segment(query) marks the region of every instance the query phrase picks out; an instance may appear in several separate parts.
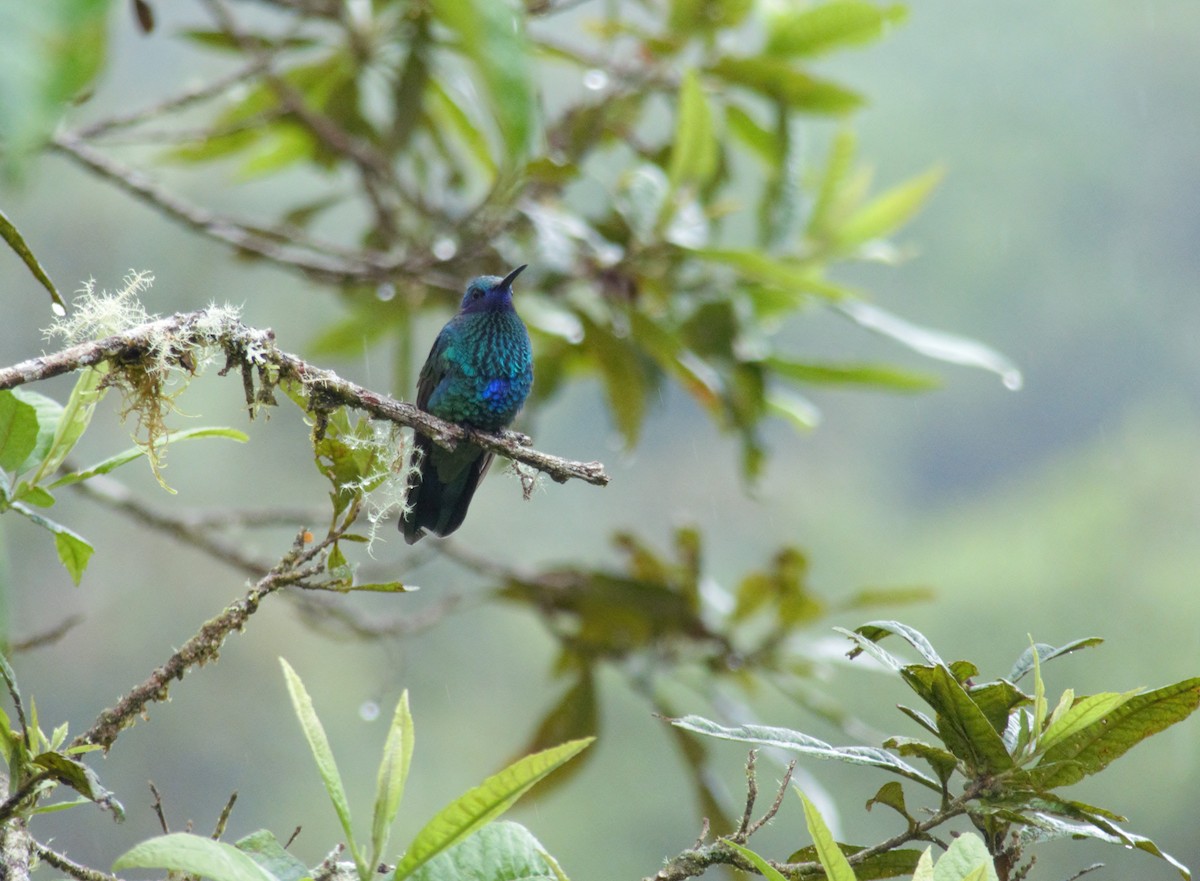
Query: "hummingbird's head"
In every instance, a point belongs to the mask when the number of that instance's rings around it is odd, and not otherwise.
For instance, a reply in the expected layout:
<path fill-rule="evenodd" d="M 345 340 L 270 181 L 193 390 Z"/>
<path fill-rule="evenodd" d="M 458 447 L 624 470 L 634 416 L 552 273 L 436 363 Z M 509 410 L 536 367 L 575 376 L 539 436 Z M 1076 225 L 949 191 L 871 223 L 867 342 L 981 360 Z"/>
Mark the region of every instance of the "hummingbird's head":
<path fill-rule="evenodd" d="M 492 276 L 480 276 L 471 281 L 464 294 L 460 307 L 462 312 L 469 313 L 500 311 L 512 308 L 512 282 L 527 266 L 521 265 L 504 277 Z"/>

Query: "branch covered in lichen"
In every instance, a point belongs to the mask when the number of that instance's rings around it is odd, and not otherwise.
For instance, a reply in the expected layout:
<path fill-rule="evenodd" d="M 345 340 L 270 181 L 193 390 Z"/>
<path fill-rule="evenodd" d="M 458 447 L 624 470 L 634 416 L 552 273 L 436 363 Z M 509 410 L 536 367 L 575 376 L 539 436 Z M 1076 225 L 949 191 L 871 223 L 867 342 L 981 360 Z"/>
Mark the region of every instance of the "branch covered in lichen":
<path fill-rule="evenodd" d="M 244 326 L 230 309 L 213 307 L 146 322 L 100 339 L 86 341 L 0 369 L 0 389 L 11 388 L 104 363 L 111 365 L 111 384 L 122 385 L 122 377 L 134 376 L 132 394 L 159 395 L 167 372 L 174 367 L 190 372 L 212 352 L 223 351 L 226 362 L 222 374 L 236 369 L 241 375 L 252 416 L 261 406 L 276 403 L 272 391 L 284 382 L 297 381 L 319 428 L 326 413 L 343 406 L 363 411 L 375 418 L 410 427 L 448 449 L 465 440 L 543 472 L 559 483 L 576 478 L 601 487 L 610 481 L 602 463 L 572 461 L 531 449 L 525 436 L 512 432 L 492 434 L 465 428 L 434 417 L 411 404 L 368 389 L 280 350 L 275 344 L 273 331 Z M 139 402 L 127 402 L 127 409 L 140 410 Z"/>

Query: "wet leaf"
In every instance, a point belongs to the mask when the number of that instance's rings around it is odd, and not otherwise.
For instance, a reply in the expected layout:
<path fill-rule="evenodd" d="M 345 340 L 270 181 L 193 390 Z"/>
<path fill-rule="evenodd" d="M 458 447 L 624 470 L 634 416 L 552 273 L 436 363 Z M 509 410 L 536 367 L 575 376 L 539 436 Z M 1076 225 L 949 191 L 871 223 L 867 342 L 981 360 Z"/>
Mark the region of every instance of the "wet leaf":
<path fill-rule="evenodd" d="M 498 821 L 487 825 L 425 864 L 411 876 L 416 881 L 519 881 L 565 881 L 556 864 L 539 842 L 525 827 L 510 821 Z"/>
<path fill-rule="evenodd" d="M 276 877 L 234 846 L 202 836 L 188 833 L 172 833 L 146 840 L 122 854 L 113 864 L 113 872 L 129 869 L 163 869 L 196 875 L 216 881 L 280 881 Z"/>
<path fill-rule="evenodd" d="M 279 881 L 299 881 L 311 875 L 310 870 L 298 859 L 285 850 L 273 833 L 262 828 L 236 841 L 235 847 L 248 856 L 264 870 Z"/>

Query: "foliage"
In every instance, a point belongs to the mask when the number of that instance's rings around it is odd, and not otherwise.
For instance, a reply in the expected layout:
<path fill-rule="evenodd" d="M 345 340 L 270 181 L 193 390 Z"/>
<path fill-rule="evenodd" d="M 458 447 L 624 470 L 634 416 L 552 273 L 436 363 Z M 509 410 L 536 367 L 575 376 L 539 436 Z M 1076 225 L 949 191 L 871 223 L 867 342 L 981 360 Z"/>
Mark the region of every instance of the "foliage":
<path fill-rule="evenodd" d="M 36 147 L 50 148 L 237 255 L 305 275 L 336 294 L 345 314 L 309 347 L 330 358 L 391 345 L 397 396 L 410 391 L 422 316 L 443 309 L 468 277 L 529 261 L 534 289 L 518 296 L 537 354 L 530 421 L 571 383 L 594 379 L 603 390 L 611 421 L 628 449 L 638 444 L 656 399 L 675 389 L 739 443 L 741 473 L 748 487 L 763 472 L 767 419 L 812 427 L 818 411 L 800 392 L 816 387 L 865 387 L 911 393 L 937 386 L 939 377 L 901 365 L 791 351 L 785 331 L 822 309 L 930 359 L 989 370 L 1016 389 L 1021 375 L 1005 357 L 979 342 L 911 324 L 838 280 L 852 262 L 900 263 L 906 252 L 895 241 L 942 180 L 937 167 L 879 190 L 845 121 L 865 97 L 819 72 L 822 57 L 874 41 L 906 18 L 904 6 L 845 0 L 802 6 L 740 0 L 684 0 L 590 9 L 579 31 L 558 24 L 574 2 L 266 0 L 247 26 L 236 3 L 202 0 L 209 24 L 178 35 L 195 50 L 228 60 L 225 75 L 115 116 L 77 123 L 104 55 L 104 0 L 54 0 L 28 6 L 1 38 L 0 108 L 7 174 L 23 174 Z M 376 526 L 403 504 L 406 452 L 397 431 L 393 410 L 380 422 L 381 394 L 335 390 L 333 373 L 284 368 L 269 332 L 239 328 L 236 310 L 214 306 L 193 314 L 192 337 L 147 313 L 136 296 L 150 278 L 136 273 L 115 297 L 86 292 L 52 329 L 70 348 L 92 346 L 66 404 L 24 389 L 0 389 L 0 511 L 13 510 L 53 534 L 58 556 L 77 585 L 94 549 L 77 532 L 42 515 L 60 488 L 85 486 L 144 455 L 159 481 L 166 444 L 206 435 L 246 440 L 232 428 L 169 430 L 175 400 L 214 357 L 240 370 L 251 417 L 284 393 L 306 413 L 316 469 L 329 481 L 330 522 L 323 535 L 304 528 L 275 566 L 259 564 L 178 518 L 156 522 L 258 577 L 258 581 L 70 744 L 64 724 L 45 737 L 31 700 L 28 719 L 11 668 L 2 666 L 20 730 L 0 713 L 9 784 L 0 837 L 41 812 L 89 801 L 120 811 L 79 755 L 113 740 L 178 678 L 216 657 L 223 642 L 276 590 L 405 592 L 403 581 L 357 584 L 347 545 L 371 541 Z M 891 621 L 855 630 L 856 649 L 899 675 L 932 712 L 902 708 L 929 738 L 890 737 L 881 747 L 834 746 L 798 731 L 684 715 L 667 730 L 684 760 L 705 815 L 718 822 L 727 811 L 710 781 L 712 757 L 695 733 L 864 765 L 889 778 L 868 803 L 897 811 L 905 830 L 872 848 L 839 844 L 811 802 L 800 796 L 812 846 L 773 863 L 748 847 L 750 806 L 737 833 L 669 860 L 659 878 L 687 878 L 721 862 L 777 879 L 821 872 L 835 881 L 904 875 L 948 881 L 1022 877 L 1024 848 L 1054 837 L 1091 837 L 1147 851 L 1187 871 L 1109 811 L 1066 798 L 1059 790 L 1099 771 L 1138 742 L 1192 714 L 1200 700 L 1198 679 L 1155 690 L 1046 700 L 1040 663 L 1095 642 L 1033 647 L 1005 678 L 976 685 L 974 664 L 943 661 L 920 633 Z M 703 569 L 704 538 L 690 526 L 677 530 L 671 555 L 654 550 L 635 524 L 615 537 L 618 562 L 595 567 L 566 564 L 533 572 L 443 546 L 440 552 L 497 584 L 489 597 L 535 614 L 560 647 L 552 672 L 568 680 L 517 759 L 442 809 L 417 833 L 388 875 L 400 879 L 564 878 L 562 870 L 525 828 L 497 820 L 516 800 L 588 746 L 603 717 L 601 673 L 613 670 L 662 716 L 678 716 L 671 684 L 685 683 L 717 710 L 722 689 L 776 685 L 799 705 L 841 723 L 845 713 L 812 684 L 815 662 L 804 653 L 808 631 L 832 612 L 925 597 L 922 589 L 867 590 L 834 604 L 810 589 L 806 554 L 789 545 L 727 590 Z M 226 881 L 292 881 L 341 871 L 367 881 L 385 857 L 415 747 L 407 694 L 397 704 L 380 763 L 368 839 L 357 832 L 331 747 L 302 682 L 284 662 L 288 691 L 344 837 L 352 866 L 305 867 L 266 829 L 230 844 L 196 835 L 167 834 L 136 845 L 113 868 L 150 868 Z M 233 182 L 287 181 L 265 218 L 221 214 L 170 192 L 140 165 L 150 155 L 173 171 L 232 171 Z M 82 469 L 67 461 L 111 388 L 136 422 L 135 446 Z M 15 224 L 0 213 L 0 235 L 60 308 L 54 283 Z M 934 828 L 963 815 L 976 827 L 939 857 L 900 845 L 933 839 Z M 924 663 L 904 663 L 877 644 L 890 633 L 906 639 Z M 116 351 L 96 349 L 105 338 L 146 324 L 148 335 Z M 928 818 L 908 807 L 915 785 L 935 798 Z M 131 4 L 143 31 L 156 27 L 152 0 Z M 59 783 L 80 794 L 74 802 L 43 803 Z M 124 160 L 114 136 L 151 149 Z M 1032 696 L 1016 685 L 1032 672 Z"/>
<path fill-rule="evenodd" d="M 755 725 L 725 726 L 694 715 L 672 720 L 676 727 L 698 734 L 786 750 L 804 756 L 863 765 L 900 778 L 883 784 L 866 806 L 885 805 L 903 817 L 907 830 L 882 845 L 866 849 L 834 842 L 806 798 L 805 811 L 817 856 L 830 878 L 887 877 L 914 872 L 914 878 L 931 877 L 928 853 L 915 866 L 895 863 L 899 846 L 913 840 L 930 839 L 934 829 L 964 814 L 978 831 L 987 866 L 949 877 L 994 878 L 1024 877 L 1020 865 L 1029 846 L 1062 837 L 1091 838 L 1147 852 L 1166 861 L 1186 879 L 1191 872 L 1149 839 L 1119 827 L 1124 818 L 1109 810 L 1072 799 L 1058 791 L 1100 771 L 1140 742 L 1191 715 L 1200 705 L 1200 677 L 1148 691 L 1078 695 L 1070 688 L 1051 706 L 1041 671 L 1040 663 L 1098 643 L 1098 638 L 1083 639 L 1058 647 L 1034 644 L 1019 657 L 1006 677 L 978 683 L 979 669 L 969 661 L 945 662 L 921 633 L 895 621 L 879 621 L 844 632 L 855 644 L 850 657 L 864 653 L 900 678 L 929 709 L 898 708 L 933 738 L 929 741 L 900 735 L 887 738 L 880 748 L 858 746 L 836 747 L 796 730 Z M 917 652 L 923 663 L 906 663 L 877 644 L 895 634 Z M 937 797 L 925 820 L 914 806 L 904 783 L 919 785 Z M 1032 673 L 1033 694 L 1024 693 L 1015 684 Z M 811 861 L 811 851 L 793 853 L 788 863 Z M 928 766 L 927 772 L 905 760 L 916 759 Z"/>
<path fill-rule="evenodd" d="M 411 878 L 475 879 L 482 881 L 519 876 L 506 874 L 514 865 L 522 867 L 521 877 L 561 878 L 555 862 L 526 829 L 514 823 L 493 823 L 527 790 L 587 747 L 591 739 L 570 742 L 519 760 L 449 804 L 416 835 L 397 865 L 387 873 L 390 881 Z M 414 728 L 406 691 L 400 697 L 389 730 L 379 768 L 369 851 L 361 848 L 354 836 L 345 790 L 326 735 L 303 683 L 287 661 L 281 660 L 288 691 L 324 785 L 344 830 L 347 845 L 360 881 L 371 881 L 385 856 L 390 829 L 398 813 L 414 749 Z M 190 833 L 167 834 L 142 842 L 115 860 L 113 871 L 133 868 L 166 869 L 221 881 L 293 881 L 318 874 L 290 856 L 270 831 L 261 829 L 232 845 Z"/>

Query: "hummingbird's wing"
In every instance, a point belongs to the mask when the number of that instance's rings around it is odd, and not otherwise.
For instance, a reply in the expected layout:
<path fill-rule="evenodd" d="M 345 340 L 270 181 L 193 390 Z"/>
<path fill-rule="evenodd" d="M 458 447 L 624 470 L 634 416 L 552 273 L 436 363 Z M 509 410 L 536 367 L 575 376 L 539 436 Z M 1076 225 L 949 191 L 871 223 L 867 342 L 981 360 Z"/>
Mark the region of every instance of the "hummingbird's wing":
<path fill-rule="evenodd" d="M 448 344 L 448 325 L 437 336 L 418 377 L 416 404 L 421 410 L 428 410 L 429 401 L 434 391 L 446 376 L 449 365 L 445 355 Z"/>

